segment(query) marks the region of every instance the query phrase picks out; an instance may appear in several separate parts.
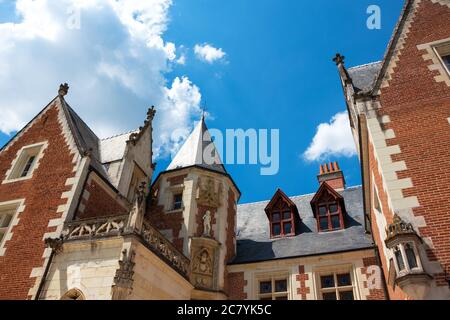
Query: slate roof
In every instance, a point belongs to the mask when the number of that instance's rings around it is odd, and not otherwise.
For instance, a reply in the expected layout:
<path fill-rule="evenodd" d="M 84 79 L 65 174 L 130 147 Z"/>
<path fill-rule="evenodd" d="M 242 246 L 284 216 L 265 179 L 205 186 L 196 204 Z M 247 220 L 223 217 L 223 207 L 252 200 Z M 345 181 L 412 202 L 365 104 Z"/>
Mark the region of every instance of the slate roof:
<path fill-rule="evenodd" d="M 129 138 L 132 133 L 137 133 L 140 131 L 138 130 L 132 131 L 127 133 L 118 135 L 104 139 L 100 140 L 100 158 L 102 163 L 108 163 L 116 161 L 122 160 L 125 154 L 126 148 L 126 143 L 129 139 Z"/>
<path fill-rule="evenodd" d="M 289 197 L 296 205 L 302 221 L 299 234 L 296 236 L 273 240 L 270 239 L 269 221 L 264 210 L 269 201 L 238 205 L 237 212 L 237 255 L 231 264 L 237 264 L 306 256 L 370 248 L 374 246 L 371 236 L 365 233 L 362 187 L 358 186 L 348 188 L 339 192 L 343 196 L 348 217 L 346 223 L 346 229 L 337 231 L 317 233 L 317 226 L 310 203 L 314 194 L 293 197 Z"/>
<path fill-rule="evenodd" d="M 373 88 L 376 82 L 379 71 L 380 72 L 382 65 L 381 61 L 350 68 L 347 70 L 350 77 L 352 79 L 354 88 L 357 93 L 366 93 L 370 92 Z"/>
<path fill-rule="evenodd" d="M 99 138 L 62 97 L 56 97 L 61 100 L 61 105 L 64 111 L 79 151 L 83 154 L 87 152 L 91 154 L 91 165 L 98 174 L 108 181 L 110 181 L 110 178 L 104 166 L 105 163 L 122 159 L 126 148 L 126 141 L 131 133 L 115 136 L 110 139 L 100 140 Z"/>
<path fill-rule="evenodd" d="M 222 173 L 226 173 L 226 170 L 222 162 L 209 133 L 204 117 L 202 118 L 192 132 L 167 168 L 167 171 L 186 167 L 197 166 Z M 215 158 L 212 164 L 205 163 L 203 156 L 205 148 L 206 148 L 211 144 L 213 144 Z"/>

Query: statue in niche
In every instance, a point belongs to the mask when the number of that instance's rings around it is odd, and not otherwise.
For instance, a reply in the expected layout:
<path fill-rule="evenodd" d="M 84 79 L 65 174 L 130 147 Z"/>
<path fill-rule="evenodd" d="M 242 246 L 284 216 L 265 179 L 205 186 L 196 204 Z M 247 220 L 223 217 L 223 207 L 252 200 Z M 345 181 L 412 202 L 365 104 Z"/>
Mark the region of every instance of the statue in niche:
<path fill-rule="evenodd" d="M 204 215 L 203 218 L 203 236 L 206 237 L 211 237 L 211 220 L 212 220 L 211 216 L 211 212 L 208 210 L 207 210 Z"/>

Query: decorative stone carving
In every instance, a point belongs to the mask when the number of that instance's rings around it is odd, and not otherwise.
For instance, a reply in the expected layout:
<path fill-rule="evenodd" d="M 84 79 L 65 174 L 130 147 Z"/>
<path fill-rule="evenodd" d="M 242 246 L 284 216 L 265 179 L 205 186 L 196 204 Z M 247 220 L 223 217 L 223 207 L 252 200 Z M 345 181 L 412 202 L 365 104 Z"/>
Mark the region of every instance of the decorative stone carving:
<path fill-rule="evenodd" d="M 67 83 L 63 83 L 65 84 L 61 84 L 58 91 L 58 95 L 62 97 L 66 96 L 68 94 L 69 86 Z"/>
<path fill-rule="evenodd" d="M 208 237 L 212 236 L 211 235 L 211 213 L 208 209 L 203 217 L 203 236 Z"/>
<path fill-rule="evenodd" d="M 173 244 L 169 241 L 158 231 L 152 226 L 148 222 L 144 222 L 142 232 L 142 236 L 147 245 L 157 254 L 165 258 L 170 265 L 181 274 L 186 277 L 188 276 L 190 262 L 188 258 L 187 258 L 175 248 Z"/>
<path fill-rule="evenodd" d="M 146 204 L 145 198 L 146 194 L 145 191 L 147 183 L 143 182 L 139 185 L 138 189 L 133 206 L 130 212 L 130 216 L 128 220 L 127 230 L 132 231 L 136 230 L 136 231 L 140 232 L 142 228 L 143 221 L 145 213 L 145 202 Z"/>
<path fill-rule="evenodd" d="M 218 249 L 220 245 L 216 240 L 208 238 L 192 238 L 191 247 L 192 256 L 191 261 L 191 282 L 197 289 L 204 290 L 218 290 Z"/>
<path fill-rule="evenodd" d="M 125 248 L 122 252 L 123 257 L 119 262 L 119 269 L 116 270 L 116 274 L 114 278 L 114 283 L 112 287 L 112 300 L 124 300 L 132 292 L 135 261 L 134 263 L 135 252 L 132 249 L 127 255 L 127 251 Z"/>
<path fill-rule="evenodd" d="M 139 131 L 137 132 L 132 133 L 129 137 L 129 140 L 126 142 L 130 142 L 134 145 L 136 144 L 145 131 L 149 126 L 154 118 L 156 111 L 154 106 L 150 107 L 147 112 L 147 117 L 145 121 L 144 122 L 144 126 L 139 127 Z"/>
<path fill-rule="evenodd" d="M 55 254 L 58 254 L 62 252 L 63 250 L 63 238 L 62 236 L 59 238 L 46 238 L 45 241 L 46 246 L 52 249 Z"/>
<path fill-rule="evenodd" d="M 68 223 L 63 231 L 63 236 L 64 240 L 70 240 L 82 238 L 89 238 L 109 236 L 117 235 L 121 234 L 128 221 L 128 215 L 126 216 L 122 216 L 106 218 L 92 219 L 91 220 L 75 221 Z"/>
<path fill-rule="evenodd" d="M 206 178 L 198 178 L 197 195 L 196 199 L 198 204 L 214 208 L 217 208 L 221 206 L 221 199 L 223 190 L 223 186 L 220 181 L 216 189 L 216 184 L 213 178 L 208 177 Z"/>

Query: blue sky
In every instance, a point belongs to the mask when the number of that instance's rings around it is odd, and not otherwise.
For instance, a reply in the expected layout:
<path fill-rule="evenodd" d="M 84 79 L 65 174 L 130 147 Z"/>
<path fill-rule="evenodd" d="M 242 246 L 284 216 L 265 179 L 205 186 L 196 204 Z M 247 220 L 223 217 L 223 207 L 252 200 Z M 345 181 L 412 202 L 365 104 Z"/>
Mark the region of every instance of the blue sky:
<path fill-rule="evenodd" d="M 109 7 L 108 0 L 96 0 L 97 7 L 80 8 L 81 28 L 67 31 L 57 27 L 66 21 L 50 19 L 59 12 L 66 12 L 67 8 L 56 5 L 43 4 L 32 10 L 20 8 L 31 0 L 20 0 L 17 14 L 14 1 L 0 1 L 0 46 L 10 45 L 0 55 L 0 78 L 0 145 L 4 144 L 14 132 L 33 117 L 56 93 L 58 83 L 66 81 L 72 86 L 67 100 L 95 131 L 104 136 L 132 129 L 141 123 L 147 107 L 154 103 L 158 107 L 155 142 L 159 144 L 158 172 L 165 169 L 170 161 L 168 154 L 180 142 L 169 137 L 174 128 L 182 128 L 181 136 L 185 137 L 205 105 L 211 116 L 206 122 L 209 127 L 224 130 L 230 128 L 280 129 L 280 170 L 276 176 L 260 176 L 260 166 L 228 165 L 227 169 L 243 193 L 241 203 L 269 199 L 278 187 L 290 195 L 315 192 L 318 186 L 316 178 L 320 163 L 327 161 L 338 161 L 345 173 L 348 186 L 360 184 L 359 163 L 356 156 L 345 156 L 338 150 L 309 162 L 302 156 L 311 144 L 320 124 L 329 123 L 336 114 L 345 111 L 345 104 L 335 65 L 331 60 L 336 52 L 345 54 L 347 67 L 381 60 L 404 1 L 381 0 L 377 1 L 354 0 L 320 1 L 226 0 L 160 0 L 125 5 L 122 9 L 130 15 L 119 13 L 117 7 Z M 366 28 L 367 7 L 374 4 L 381 7 L 382 27 L 379 31 Z M 213 49 L 208 61 L 194 50 L 195 46 L 203 49 L 207 43 Z M 45 19 L 40 33 L 36 31 L 33 18 L 36 13 Z M 11 23 L 23 24 L 23 34 L 11 31 Z M 147 30 L 132 21 L 130 17 L 140 20 Z M 341 126 L 336 123 L 328 131 L 341 130 Z M 151 3 L 158 3 L 156 10 Z"/>

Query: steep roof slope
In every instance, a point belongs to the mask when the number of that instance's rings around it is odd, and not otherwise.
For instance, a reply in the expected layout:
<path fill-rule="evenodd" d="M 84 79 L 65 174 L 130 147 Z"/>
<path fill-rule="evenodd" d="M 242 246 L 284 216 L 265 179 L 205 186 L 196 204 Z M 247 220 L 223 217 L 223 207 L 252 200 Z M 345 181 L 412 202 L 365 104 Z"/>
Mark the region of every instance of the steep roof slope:
<path fill-rule="evenodd" d="M 362 186 L 351 187 L 339 192 L 344 198 L 347 214 L 346 229 L 330 232 L 318 232 L 317 225 L 310 203 L 314 194 L 293 197 L 289 197 L 296 205 L 302 221 L 299 235 L 275 240 L 270 239 L 269 221 L 264 210 L 269 201 L 239 205 L 237 209 L 237 255 L 232 263 L 235 264 L 313 255 L 369 248 L 374 246 L 371 236 L 365 233 L 362 193 Z"/>

